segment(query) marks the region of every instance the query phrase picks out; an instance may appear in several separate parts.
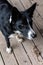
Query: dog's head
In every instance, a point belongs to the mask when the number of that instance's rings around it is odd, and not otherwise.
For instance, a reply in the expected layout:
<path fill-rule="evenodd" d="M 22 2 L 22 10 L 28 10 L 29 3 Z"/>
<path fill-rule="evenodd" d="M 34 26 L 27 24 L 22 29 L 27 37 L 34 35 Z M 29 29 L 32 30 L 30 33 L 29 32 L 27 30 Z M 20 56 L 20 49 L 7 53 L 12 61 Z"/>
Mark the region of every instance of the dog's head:
<path fill-rule="evenodd" d="M 15 32 L 19 34 L 24 36 L 26 38 L 31 40 L 32 39 L 36 37 L 36 33 L 34 31 L 32 25 L 32 21 L 33 23 L 32 18 L 33 14 L 36 7 L 36 3 L 31 6 L 33 7 L 31 7 L 27 10 L 23 12 L 21 12 L 21 15 L 19 19 L 18 17 L 18 21 L 17 19 L 16 23 L 12 22 L 15 24 L 14 27 L 16 30 Z"/>

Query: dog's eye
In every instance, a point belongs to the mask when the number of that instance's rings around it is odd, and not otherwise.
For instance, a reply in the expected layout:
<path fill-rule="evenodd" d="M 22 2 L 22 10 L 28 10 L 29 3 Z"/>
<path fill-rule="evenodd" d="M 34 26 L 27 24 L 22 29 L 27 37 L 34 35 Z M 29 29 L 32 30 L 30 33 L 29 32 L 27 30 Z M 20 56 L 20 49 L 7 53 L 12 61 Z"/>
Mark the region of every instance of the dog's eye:
<path fill-rule="evenodd" d="M 24 28 L 24 25 L 19 25 L 20 30 L 21 29 Z"/>

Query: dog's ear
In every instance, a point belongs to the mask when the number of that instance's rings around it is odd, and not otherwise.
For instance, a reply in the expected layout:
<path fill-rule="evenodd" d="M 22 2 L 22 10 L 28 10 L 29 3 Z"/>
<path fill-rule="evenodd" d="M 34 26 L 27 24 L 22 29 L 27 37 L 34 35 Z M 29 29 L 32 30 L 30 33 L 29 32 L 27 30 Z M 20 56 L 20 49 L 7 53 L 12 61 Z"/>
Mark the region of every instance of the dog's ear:
<path fill-rule="evenodd" d="M 17 8 L 15 7 L 13 7 L 12 13 L 12 17 L 15 22 L 21 15 L 21 14 Z"/>
<path fill-rule="evenodd" d="M 28 17 L 32 17 L 35 9 L 36 7 L 36 3 L 34 3 L 30 8 L 23 12 L 24 13 L 26 13 L 30 16 Z"/>
<path fill-rule="evenodd" d="M 36 7 L 36 3 L 35 3 L 26 11 L 30 17 L 32 17 L 35 9 Z"/>

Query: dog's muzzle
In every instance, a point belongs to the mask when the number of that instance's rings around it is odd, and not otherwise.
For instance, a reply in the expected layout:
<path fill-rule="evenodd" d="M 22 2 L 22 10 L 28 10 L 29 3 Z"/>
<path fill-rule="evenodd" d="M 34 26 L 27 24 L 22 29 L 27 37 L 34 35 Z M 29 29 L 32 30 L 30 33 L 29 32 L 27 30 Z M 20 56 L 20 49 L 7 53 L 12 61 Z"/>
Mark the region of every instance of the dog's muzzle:
<path fill-rule="evenodd" d="M 37 36 L 35 32 L 31 29 L 31 30 L 28 31 L 28 35 L 27 39 L 31 40 Z"/>

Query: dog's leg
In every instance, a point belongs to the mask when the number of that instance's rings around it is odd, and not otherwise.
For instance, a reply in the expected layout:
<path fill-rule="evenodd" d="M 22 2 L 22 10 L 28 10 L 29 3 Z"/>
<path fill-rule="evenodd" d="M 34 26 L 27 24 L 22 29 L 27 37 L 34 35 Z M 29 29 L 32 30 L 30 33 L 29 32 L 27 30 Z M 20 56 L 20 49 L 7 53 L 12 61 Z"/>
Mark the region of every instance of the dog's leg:
<path fill-rule="evenodd" d="M 11 53 L 12 50 L 10 46 L 10 42 L 8 37 L 7 34 L 8 34 L 4 28 L 5 27 L 1 27 L 1 31 L 5 38 L 7 45 L 6 51 L 9 53 Z"/>
<path fill-rule="evenodd" d="M 10 44 L 9 38 L 5 38 L 7 43 L 7 45 L 6 52 L 11 53 L 12 50 Z"/>

